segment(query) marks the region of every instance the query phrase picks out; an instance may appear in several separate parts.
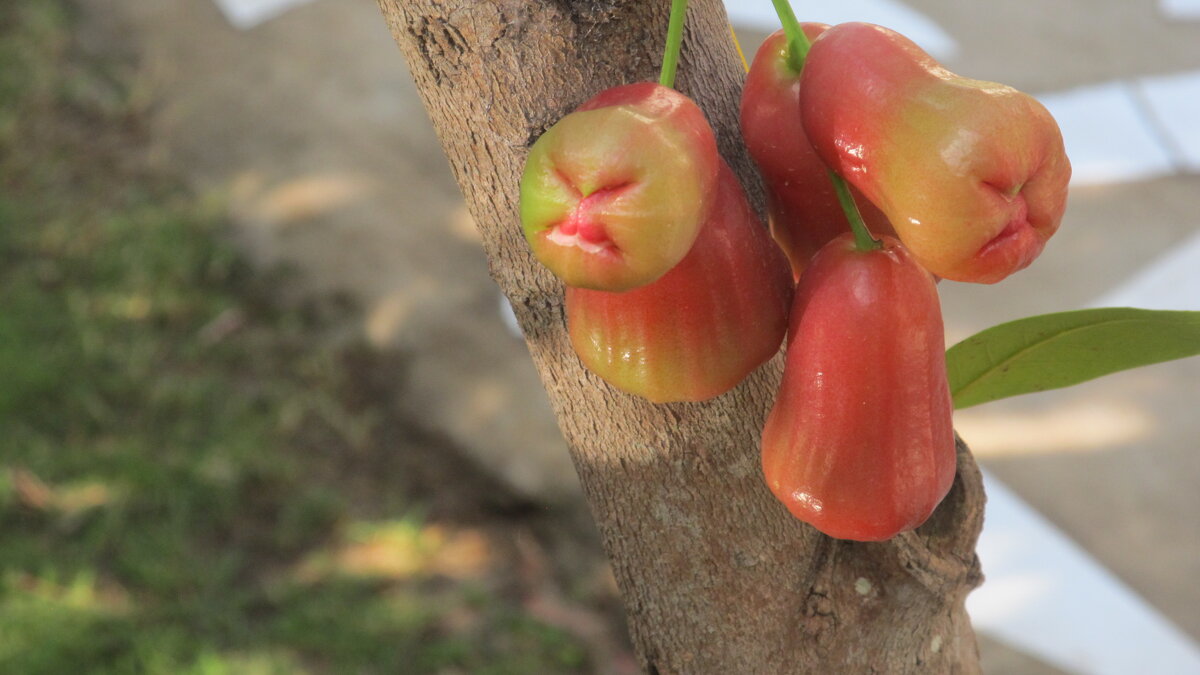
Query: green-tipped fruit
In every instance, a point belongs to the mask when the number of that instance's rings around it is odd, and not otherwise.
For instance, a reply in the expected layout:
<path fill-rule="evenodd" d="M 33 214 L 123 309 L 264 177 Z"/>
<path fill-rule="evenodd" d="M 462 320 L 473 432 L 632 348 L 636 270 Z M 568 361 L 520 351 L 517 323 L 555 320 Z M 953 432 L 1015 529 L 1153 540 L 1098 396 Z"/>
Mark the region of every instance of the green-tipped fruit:
<path fill-rule="evenodd" d="M 708 210 L 719 163 L 714 135 L 699 107 L 681 93 L 654 83 L 639 83 L 606 90 L 560 120 L 535 142 L 527 159 L 520 192 L 523 231 L 537 259 L 570 286 L 619 292 L 645 285 L 662 276 L 688 254 Z"/>

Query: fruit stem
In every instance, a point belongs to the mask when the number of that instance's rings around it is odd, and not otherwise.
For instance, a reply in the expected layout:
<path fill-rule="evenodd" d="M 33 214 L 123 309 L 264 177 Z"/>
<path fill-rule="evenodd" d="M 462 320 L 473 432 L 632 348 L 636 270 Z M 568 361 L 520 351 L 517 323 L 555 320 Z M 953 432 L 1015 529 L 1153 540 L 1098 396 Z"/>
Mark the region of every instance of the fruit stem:
<path fill-rule="evenodd" d="M 798 75 L 802 72 L 811 44 L 787 0 L 771 0 L 787 37 L 787 63 Z M 879 249 L 883 244 L 872 236 L 864 221 L 845 180 L 831 170 L 827 172 L 832 182 L 840 204 L 854 234 L 857 250 L 864 252 Z"/>
<path fill-rule="evenodd" d="M 673 88 L 678 61 L 682 42 L 687 4 L 687 0 L 672 0 L 670 16 L 665 49 L 662 64 L 662 68 L 659 82 L 662 86 Z"/>
<path fill-rule="evenodd" d="M 788 0 L 771 0 L 779 17 L 786 36 L 786 41 L 788 49 L 787 64 L 797 75 L 801 72 L 810 46 L 810 42 L 801 27 L 792 9 Z"/>
<path fill-rule="evenodd" d="M 882 248 L 882 242 L 874 238 L 867 227 L 852 195 L 846 181 L 829 169 L 828 174 L 834 186 L 840 204 L 853 232 L 857 250 L 861 252 L 865 252 Z"/>

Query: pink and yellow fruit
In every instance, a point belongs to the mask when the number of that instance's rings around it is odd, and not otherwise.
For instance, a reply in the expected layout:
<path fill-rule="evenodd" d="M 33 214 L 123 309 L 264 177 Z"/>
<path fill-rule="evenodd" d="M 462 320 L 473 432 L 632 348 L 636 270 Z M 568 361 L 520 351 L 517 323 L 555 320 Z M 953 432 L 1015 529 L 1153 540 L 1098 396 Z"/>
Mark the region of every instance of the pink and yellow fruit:
<path fill-rule="evenodd" d="M 567 287 L 565 302 L 571 343 L 586 367 L 617 388 L 655 402 L 700 401 L 725 393 L 777 352 L 785 333 L 793 283 L 788 263 L 750 207 L 732 170 L 722 165 L 712 207 L 692 249 L 680 263 L 655 282 L 627 292 L 617 293 Z"/>
<path fill-rule="evenodd" d="M 993 283 L 1029 265 L 1058 227 L 1064 211 L 1071 170 L 1059 128 L 1047 110 L 1033 97 L 1001 84 L 963 78 L 947 70 L 907 38 L 889 29 L 862 23 L 844 23 L 828 29 L 813 42 L 801 79 L 800 108 L 807 135 L 820 157 L 885 213 L 902 241 L 920 263 L 936 275 L 952 280 Z"/>
<path fill-rule="evenodd" d="M 694 243 L 709 208 L 720 161 L 711 127 L 696 104 L 675 90 L 653 83 L 637 83 L 606 90 L 560 120 L 536 141 L 529 154 L 521 183 L 521 217 L 524 233 L 537 259 L 570 286 L 621 292 L 653 282 L 682 260 Z"/>

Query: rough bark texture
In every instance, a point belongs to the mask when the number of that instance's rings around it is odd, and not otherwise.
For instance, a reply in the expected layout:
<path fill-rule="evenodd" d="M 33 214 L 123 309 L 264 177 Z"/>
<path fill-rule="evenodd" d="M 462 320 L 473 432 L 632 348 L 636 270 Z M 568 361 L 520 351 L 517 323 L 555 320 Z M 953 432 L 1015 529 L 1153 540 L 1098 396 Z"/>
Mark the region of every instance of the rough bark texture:
<path fill-rule="evenodd" d="M 529 145 L 553 122 L 601 89 L 626 82 L 656 79 L 668 18 L 667 0 L 378 0 L 410 68 L 485 243 L 492 275 L 511 301 L 549 396 L 612 562 L 642 665 L 650 673 L 937 673 L 978 671 L 977 648 L 962 601 L 981 578 L 974 547 L 982 521 L 983 496 L 979 474 L 965 446 L 959 446 L 959 473 L 951 494 L 926 526 L 883 544 L 836 542 L 793 520 L 769 493 L 760 478 L 758 438 L 781 373 L 778 357 L 728 394 L 701 404 L 654 405 L 618 392 L 584 370 L 572 351 L 565 331 L 561 284 L 533 260 L 518 225 L 518 181 Z M 743 75 L 720 0 L 692 1 L 677 86 L 702 106 L 717 132 L 723 150 L 761 208 L 760 187 L 737 133 L 737 107 Z"/>

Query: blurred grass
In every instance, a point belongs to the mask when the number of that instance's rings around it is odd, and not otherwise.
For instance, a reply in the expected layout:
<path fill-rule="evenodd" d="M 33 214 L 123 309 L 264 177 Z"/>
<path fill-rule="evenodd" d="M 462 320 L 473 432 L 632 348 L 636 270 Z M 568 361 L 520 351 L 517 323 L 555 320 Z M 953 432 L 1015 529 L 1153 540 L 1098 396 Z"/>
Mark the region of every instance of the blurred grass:
<path fill-rule="evenodd" d="M 566 633 L 533 620 L 489 581 L 483 567 L 439 569 L 439 548 L 463 545 L 460 537 L 440 535 L 417 516 L 422 506 L 397 494 L 367 522 L 352 491 L 331 478 L 305 453 L 318 445 L 328 454 L 354 451 L 353 433 L 336 431 L 371 425 L 371 404 L 349 405 L 339 397 L 343 353 L 319 337 L 337 312 L 273 304 L 273 281 L 252 273 L 225 240 L 221 203 L 200 198 L 148 168 L 133 68 L 83 54 L 72 38 L 72 8 L 61 0 L 0 3 L 0 673 L 573 673 L 587 668 L 584 649 Z"/>

